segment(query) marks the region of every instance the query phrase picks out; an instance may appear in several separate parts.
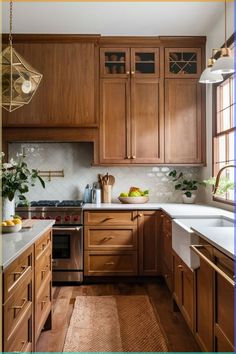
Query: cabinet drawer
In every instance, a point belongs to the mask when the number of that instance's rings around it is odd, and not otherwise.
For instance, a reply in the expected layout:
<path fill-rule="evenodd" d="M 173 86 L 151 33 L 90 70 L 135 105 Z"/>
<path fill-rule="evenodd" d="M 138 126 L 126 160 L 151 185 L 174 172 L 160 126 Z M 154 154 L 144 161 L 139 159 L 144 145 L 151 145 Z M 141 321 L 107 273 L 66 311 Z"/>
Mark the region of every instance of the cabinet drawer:
<path fill-rule="evenodd" d="M 136 252 L 126 252 L 128 253 L 120 252 L 85 252 L 85 276 L 113 276 L 118 275 L 116 276 L 123 275 L 137 275 L 137 256 Z"/>
<path fill-rule="evenodd" d="M 36 262 L 46 250 L 47 246 L 49 246 L 51 242 L 51 230 L 47 232 L 46 232 L 40 239 L 35 242 L 35 256 Z"/>
<path fill-rule="evenodd" d="M 116 249 L 114 250 L 120 249 L 135 250 L 137 247 L 137 228 L 133 227 L 123 229 L 117 228 L 115 229 L 107 227 L 105 228 L 89 227 L 85 227 L 85 249 L 87 250 L 91 249 L 96 250 L 107 250 Z"/>
<path fill-rule="evenodd" d="M 9 336 L 8 336 L 4 334 L 4 352 L 28 352 L 32 351 L 32 304 L 30 304 L 26 310 L 25 310 L 21 320 L 17 325 L 14 332 Z"/>
<path fill-rule="evenodd" d="M 129 211 L 111 211 L 113 212 L 107 211 L 94 211 L 90 212 L 85 212 L 84 215 L 84 224 L 87 225 L 94 225 L 98 226 L 109 225 L 119 225 L 123 226 L 130 225 L 134 225 L 137 221 L 136 216 L 137 218 L 137 212 Z"/>
<path fill-rule="evenodd" d="M 12 332 L 13 332 L 24 315 L 26 310 L 31 307 L 32 301 L 32 276 L 30 272 L 24 279 L 14 293 L 5 304 L 3 308 L 4 328 L 4 336 L 7 337 L 11 336 Z"/>
<path fill-rule="evenodd" d="M 45 322 L 51 309 L 51 276 L 50 276 L 45 284 L 40 290 L 41 291 L 37 294 L 36 292 L 35 301 L 35 340 L 36 342 L 38 338 Z"/>
<path fill-rule="evenodd" d="M 48 277 L 51 271 L 51 249 L 49 248 L 47 248 L 45 253 L 43 257 L 39 257 L 41 258 L 36 262 L 35 280 L 35 284 L 36 294 L 37 292 Z"/>
<path fill-rule="evenodd" d="M 16 289 L 21 283 L 32 271 L 33 251 L 33 247 L 29 247 L 25 252 L 9 265 L 3 273 L 3 283 L 4 289 L 3 293 L 4 297 L 3 302 L 4 302 L 13 294 Z"/>

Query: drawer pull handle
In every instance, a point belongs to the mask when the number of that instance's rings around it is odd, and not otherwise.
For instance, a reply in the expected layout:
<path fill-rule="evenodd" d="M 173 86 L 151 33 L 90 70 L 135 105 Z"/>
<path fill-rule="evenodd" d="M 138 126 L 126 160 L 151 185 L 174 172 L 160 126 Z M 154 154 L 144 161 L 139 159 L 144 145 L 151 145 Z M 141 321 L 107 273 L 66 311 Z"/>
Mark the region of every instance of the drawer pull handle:
<path fill-rule="evenodd" d="M 25 299 L 24 297 L 22 300 L 22 305 L 18 306 L 15 306 L 11 307 L 11 309 L 18 310 L 22 309 L 27 301 L 26 297 Z"/>
<path fill-rule="evenodd" d="M 108 240 L 114 239 L 114 236 L 108 236 L 110 237 L 106 237 L 102 240 L 105 242 L 106 241 L 110 241 Z"/>
<path fill-rule="evenodd" d="M 190 245 L 190 247 L 193 251 L 195 253 L 203 260 L 212 268 L 219 274 L 228 282 L 234 287 L 235 287 L 236 283 L 225 273 L 211 261 L 203 254 L 197 249 L 206 248 L 202 245 Z"/>
<path fill-rule="evenodd" d="M 14 319 L 16 317 L 17 313 L 17 311 L 22 309 L 27 302 L 27 300 L 28 299 L 24 298 L 22 300 L 22 305 L 16 306 L 11 307 L 12 310 L 13 308 L 14 312 Z"/>
<path fill-rule="evenodd" d="M 181 265 L 176 266 L 180 269 L 183 269 L 183 266 Z"/>
<path fill-rule="evenodd" d="M 103 222 L 107 221 L 112 220 L 115 218 L 113 217 L 108 217 L 104 219 Z"/>
<path fill-rule="evenodd" d="M 13 272 L 9 274 L 13 276 L 15 276 L 13 277 L 20 276 L 25 272 L 28 267 L 29 266 L 23 265 L 25 266 L 21 266 L 22 270 L 23 271 L 17 272 Z"/>
<path fill-rule="evenodd" d="M 116 263 L 112 262 L 106 262 L 105 265 L 114 265 Z"/>

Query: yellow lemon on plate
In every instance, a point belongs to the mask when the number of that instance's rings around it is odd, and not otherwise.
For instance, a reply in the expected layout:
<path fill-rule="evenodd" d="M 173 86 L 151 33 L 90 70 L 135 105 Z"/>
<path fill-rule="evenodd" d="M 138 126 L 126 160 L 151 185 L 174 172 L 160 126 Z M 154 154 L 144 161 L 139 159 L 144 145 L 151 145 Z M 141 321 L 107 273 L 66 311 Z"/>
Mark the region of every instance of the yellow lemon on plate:
<path fill-rule="evenodd" d="M 6 222 L 2 222 L 1 225 L 2 226 L 7 226 L 7 223 Z"/>
<path fill-rule="evenodd" d="M 21 219 L 17 218 L 15 218 L 14 217 L 13 222 L 16 226 L 16 224 L 21 224 L 22 223 Z"/>
<path fill-rule="evenodd" d="M 5 221 L 7 226 L 14 226 L 15 225 L 13 221 L 11 220 L 7 220 Z"/>

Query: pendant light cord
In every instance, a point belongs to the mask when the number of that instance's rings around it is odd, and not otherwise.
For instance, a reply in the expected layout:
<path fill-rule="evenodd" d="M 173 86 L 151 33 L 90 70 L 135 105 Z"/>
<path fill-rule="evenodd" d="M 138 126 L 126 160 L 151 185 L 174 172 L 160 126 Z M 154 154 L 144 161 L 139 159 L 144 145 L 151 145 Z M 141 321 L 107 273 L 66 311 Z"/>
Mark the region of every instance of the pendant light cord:
<path fill-rule="evenodd" d="M 10 0 L 10 9 L 9 24 L 9 40 L 11 47 L 12 45 L 12 26 L 13 10 L 13 4 L 12 0 Z"/>
<path fill-rule="evenodd" d="M 226 8 L 226 1 L 228 0 L 225 0 L 225 5 L 224 3 L 225 7 L 224 5 L 225 15 L 225 17 L 224 15 L 225 19 L 225 48 L 227 48 L 227 32 L 226 34 L 227 30 L 227 23 Z"/>

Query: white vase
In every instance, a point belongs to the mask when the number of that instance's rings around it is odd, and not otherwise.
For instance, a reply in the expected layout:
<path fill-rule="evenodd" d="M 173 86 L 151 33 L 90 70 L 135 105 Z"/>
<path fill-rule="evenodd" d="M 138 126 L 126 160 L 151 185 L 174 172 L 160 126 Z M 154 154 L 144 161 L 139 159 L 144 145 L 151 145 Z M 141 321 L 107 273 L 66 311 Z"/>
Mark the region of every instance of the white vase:
<path fill-rule="evenodd" d="M 197 195 L 192 193 L 191 197 L 186 196 L 186 194 L 182 194 L 182 197 L 183 203 L 187 204 L 191 204 L 195 203 L 196 196 Z"/>
<path fill-rule="evenodd" d="M 11 202 L 8 198 L 2 198 L 2 220 L 5 220 L 12 219 L 12 218 L 15 214 L 15 200 L 14 198 Z"/>

